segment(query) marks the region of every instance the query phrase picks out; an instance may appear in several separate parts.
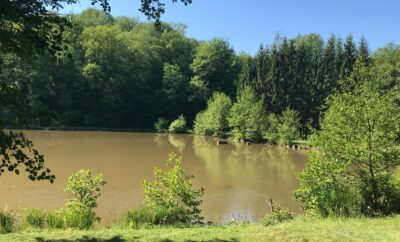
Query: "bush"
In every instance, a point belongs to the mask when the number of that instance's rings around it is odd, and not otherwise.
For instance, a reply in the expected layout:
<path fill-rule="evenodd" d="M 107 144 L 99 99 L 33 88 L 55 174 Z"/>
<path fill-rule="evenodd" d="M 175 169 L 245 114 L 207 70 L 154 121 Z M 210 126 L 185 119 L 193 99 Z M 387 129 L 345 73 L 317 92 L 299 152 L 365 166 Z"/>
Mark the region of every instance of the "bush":
<path fill-rule="evenodd" d="M 46 218 L 47 214 L 46 211 L 45 211 L 38 209 L 29 209 L 24 211 L 24 223 L 34 228 L 44 228 L 46 225 Z"/>
<path fill-rule="evenodd" d="M 168 122 L 165 118 L 161 117 L 160 117 L 154 125 L 154 129 L 155 129 L 157 133 L 163 133 L 168 132 Z"/>
<path fill-rule="evenodd" d="M 97 200 L 101 195 L 100 191 L 102 186 L 103 186 L 107 183 L 102 179 L 102 174 L 92 176 L 90 170 L 81 170 L 75 174 L 71 175 L 68 179 L 67 185 L 64 191 L 70 193 L 73 198 L 68 200 L 73 203 L 79 203 L 79 204 L 92 209 L 97 207 Z"/>
<path fill-rule="evenodd" d="M 213 131 L 210 128 L 209 123 L 208 125 L 209 119 L 207 116 L 207 112 L 205 111 L 201 111 L 199 112 L 198 112 L 194 121 L 194 125 L 193 130 L 194 134 L 203 135 L 213 135 Z"/>
<path fill-rule="evenodd" d="M 0 234 L 9 233 L 13 231 L 14 227 L 15 217 L 13 213 L 9 211 L 5 210 L 0 210 Z"/>
<path fill-rule="evenodd" d="M 370 216 L 400 213 L 400 190 L 396 179 L 393 175 L 395 168 L 399 166 L 400 147 L 398 140 L 400 129 L 400 112 L 399 107 L 391 95 L 382 93 L 371 88 L 366 84 L 351 92 L 338 94 L 329 101 L 330 106 L 321 123 L 321 130 L 313 134 L 310 138 L 311 144 L 314 148 L 311 161 L 304 171 L 300 174 L 300 188 L 295 194 L 302 207 L 312 212 L 325 216 L 333 215 L 356 216 L 365 215 Z"/>
<path fill-rule="evenodd" d="M 102 186 L 103 186 L 107 183 L 102 179 L 102 174 L 92 176 L 90 170 L 80 170 L 78 173 L 71 175 L 68 179 L 67 185 L 64 191 L 69 192 L 73 197 L 67 201 L 66 207 L 63 211 L 65 218 L 65 222 L 67 227 L 73 227 L 82 229 L 86 229 L 91 227 L 96 221 L 100 221 L 100 218 L 96 217 L 96 213 L 92 210 L 97 207 L 97 200 L 101 195 L 100 191 Z"/>
<path fill-rule="evenodd" d="M 361 196 L 355 187 L 356 187 L 355 181 L 348 174 L 344 165 L 339 163 L 323 161 L 323 158 L 316 154 L 310 156 L 309 163 L 299 176 L 301 182 L 301 186 L 295 193 L 296 198 L 304 209 L 313 214 L 324 216 L 357 216 L 360 212 L 360 208 L 358 205 L 361 201 Z"/>
<path fill-rule="evenodd" d="M 232 105 L 231 99 L 226 95 L 222 93 L 215 92 L 210 100 L 208 100 L 207 109 L 203 111 L 198 113 L 194 122 L 194 134 L 209 135 L 222 136 L 227 132 L 229 128 L 227 119 L 230 109 Z"/>
<path fill-rule="evenodd" d="M 229 125 L 232 129 L 232 133 L 235 139 L 242 140 L 258 141 L 261 140 L 265 120 L 263 100 L 262 99 L 258 99 L 256 94 L 251 87 L 246 86 L 241 91 L 236 103 L 235 102 L 230 110 L 228 119 Z"/>
<path fill-rule="evenodd" d="M 182 161 L 181 157 L 177 157 L 175 153 L 171 153 L 165 163 L 169 170 L 165 172 L 158 168 L 155 168 L 154 173 L 156 180 L 151 182 L 144 181 L 143 187 L 144 185 L 145 202 L 147 206 L 154 210 L 154 224 L 193 224 L 202 223 L 203 217 L 200 216 L 201 211 L 199 208 L 202 202 L 200 198 L 204 192 L 203 188 L 199 189 L 193 189 L 191 181 L 195 176 L 186 174 L 186 170 L 181 165 Z"/>
<path fill-rule="evenodd" d="M 299 137 L 300 133 L 299 132 L 300 127 L 299 114 L 294 110 L 290 109 L 286 109 L 282 114 L 282 116 L 278 119 L 280 119 L 280 123 L 278 127 L 278 134 L 279 138 L 278 142 L 281 144 L 292 144 L 295 139 Z"/>
<path fill-rule="evenodd" d="M 261 223 L 265 226 L 269 226 L 281 223 L 287 221 L 291 220 L 293 219 L 293 215 L 290 211 L 289 209 L 281 207 L 280 204 L 274 204 L 274 209 L 272 213 L 267 215 L 262 219 Z"/>
<path fill-rule="evenodd" d="M 185 133 L 187 129 L 186 126 L 186 121 L 183 115 L 181 115 L 177 118 L 179 119 L 174 120 L 170 125 L 168 129 L 169 133 Z"/>
<path fill-rule="evenodd" d="M 267 126 L 264 131 L 264 138 L 270 142 L 275 143 L 273 144 L 278 143 L 279 139 L 279 136 L 278 129 L 280 125 L 280 122 L 278 117 L 273 113 L 272 113 L 267 116 L 267 122 L 266 120 Z"/>
<path fill-rule="evenodd" d="M 66 207 L 66 208 L 63 209 L 63 212 L 65 220 L 65 226 L 70 228 L 87 229 L 93 226 L 94 223 L 100 221 L 100 218 L 96 217 L 96 215 L 94 211 L 90 208 L 78 202 L 69 202 Z"/>

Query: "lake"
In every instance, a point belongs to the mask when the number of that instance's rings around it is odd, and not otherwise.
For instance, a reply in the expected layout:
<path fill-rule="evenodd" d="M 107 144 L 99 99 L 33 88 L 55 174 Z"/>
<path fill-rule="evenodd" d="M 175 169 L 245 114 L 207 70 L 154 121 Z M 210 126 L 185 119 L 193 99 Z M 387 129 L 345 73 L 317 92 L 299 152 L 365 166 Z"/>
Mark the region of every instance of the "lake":
<path fill-rule="evenodd" d="M 19 176 L 9 173 L 3 174 L 0 178 L 0 206 L 14 209 L 18 211 L 27 208 L 57 209 L 64 205 L 67 195 L 63 192 L 68 176 L 82 169 L 90 169 L 94 174 L 102 173 L 107 183 L 98 202 L 99 206 L 96 211 L 105 224 L 117 221 L 125 211 L 139 207 L 143 200 L 142 181 L 153 179 L 153 170 L 155 166 L 161 167 L 169 152 L 175 152 L 183 157 L 183 165 L 196 178 L 192 181 L 195 187 L 203 187 L 205 191 L 203 198 L 202 213 L 207 219 L 216 222 L 226 222 L 234 219 L 256 221 L 270 211 L 265 199 L 270 198 L 298 213 L 299 207 L 294 198 L 293 193 L 299 185 L 297 175 L 304 167 L 307 160 L 306 152 L 288 150 L 282 147 L 263 145 L 228 144 L 217 146 L 215 138 L 198 136 L 118 132 L 42 131 L 24 131 L 27 137 L 33 141 L 36 147 L 45 157 L 46 164 L 57 177 L 54 185 L 46 181 L 33 182 L 28 179 L 26 173 L 22 172 Z"/>

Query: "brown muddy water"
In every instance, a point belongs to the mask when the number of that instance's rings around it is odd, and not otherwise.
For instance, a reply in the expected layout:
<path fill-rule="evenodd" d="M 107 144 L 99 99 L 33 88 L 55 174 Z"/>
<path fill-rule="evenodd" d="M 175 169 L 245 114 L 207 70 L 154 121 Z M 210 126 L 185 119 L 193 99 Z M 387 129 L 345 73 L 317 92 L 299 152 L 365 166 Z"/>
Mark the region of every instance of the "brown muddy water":
<path fill-rule="evenodd" d="M 96 211 L 105 224 L 117 221 L 125 211 L 139 207 L 143 202 L 142 181 L 153 179 L 153 170 L 155 166 L 163 167 L 163 161 L 171 151 L 183 156 L 183 164 L 194 177 L 193 183 L 195 187 L 202 187 L 206 190 L 203 199 L 202 212 L 206 219 L 216 222 L 226 222 L 234 219 L 256 221 L 264 216 L 270 209 L 266 203 L 266 198 L 272 198 L 293 210 L 299 212 L 299 208 L 292 193 L 299 185 L 297 174 L 305 165 L 307 158 L 305 152 L 293 151 L 281 147 L 261 145 L 230 144 L 217 146 L 215 138 L 189 135 L 169 135 L 138 133 L 106 132 L 50 131 L 25 131 L 26 136 L 34 142 L 35 146 L 45 157 L 46 164 L 57 175 L 54 185 L 46 181 L 31 182 L 23 172 L 18 176 L 10 173 L 3 174 L 0 178 L 0 208 L 9 208 L 18 211 L 28 208 L 56 209 L 63 206 L 67 197 L 63 190 L 68 176 L 82 169 L 90 169 L 94 174 L 102 173 L 107 183 L 98 202 L 99 206 Z"/>

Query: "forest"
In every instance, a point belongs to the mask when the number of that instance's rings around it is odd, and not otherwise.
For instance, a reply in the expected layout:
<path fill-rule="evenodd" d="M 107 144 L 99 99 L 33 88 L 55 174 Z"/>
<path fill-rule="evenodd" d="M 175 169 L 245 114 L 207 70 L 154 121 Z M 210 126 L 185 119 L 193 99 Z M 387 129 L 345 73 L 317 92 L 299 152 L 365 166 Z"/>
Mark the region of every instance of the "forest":
<path fill-rule="evenodd" d="M 294 111 L 298 118 L 302 138 L 306 138 L 313 128 L 318 128 L 320 115 L 326 108 L 325 101 L 330 95 L 343 89 L 357 64 L 372 69 L 371 73 L 383 78 L 383 85 L 390 86 L 398 79 L 399 46 L 391 44 L 370 53 L 366 39 L 354 40 L 350 34 L 344 40 L 334 34 L 325 41 L 319 34 L 300 35 L 292 38 L 277 34 L 270 45 L 260 45 L 259 50 L 254 56 L 244 53 L 237 53 L 226 39 L 217 38 L 207 41 L 201 41 L 185 37 L 185 25 L 162 23 L 159 29 L 151 23 L 141 22 L 131 17 L 114 17 L 102 10 L 88 9 L 81 13 L 67 16 L 72 24 L 63 34 L 65 48 L 54 57 L 51 53 L 39 53 L 29 59 L 7 52 L 1 53 L 1 79 L 7 85 L 15 87 L 24 98 L 22 108 L 5 107 L 1 115 L 4 125 L 11 127 L 57 127 L 140 129 L 152 129 L 160 117 L 170 122 L 183 114 L 190 128 L 198 112 L 207 108 L 207 102 L 216 92 L 223 93 L 234 102 L 247 87 L 253 91 L 256 100 L 261 100 L 264 114 L 282 115 L 286 109 Z"/>

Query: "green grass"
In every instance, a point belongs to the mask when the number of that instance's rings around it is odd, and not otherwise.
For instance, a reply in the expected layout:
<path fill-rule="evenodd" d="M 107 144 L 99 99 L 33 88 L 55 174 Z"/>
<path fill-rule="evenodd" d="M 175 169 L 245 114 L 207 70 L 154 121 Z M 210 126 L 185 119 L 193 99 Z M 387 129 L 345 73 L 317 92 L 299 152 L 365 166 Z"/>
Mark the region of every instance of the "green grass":
<path fill-rule="evenodd" d="M 135 229 L 131 229 L 120 227 L 86 230 L 25 230 L 0 236 L 0 241 L 400 241 L 400 216 L 395 217 L 374 219 L 324 219 L 308 217 L 300 217 L 288 222 L 268 227 L 257 224 L 231 225 L 198 227 L 190 228 L 177 228 L 167 227 Z"/>

